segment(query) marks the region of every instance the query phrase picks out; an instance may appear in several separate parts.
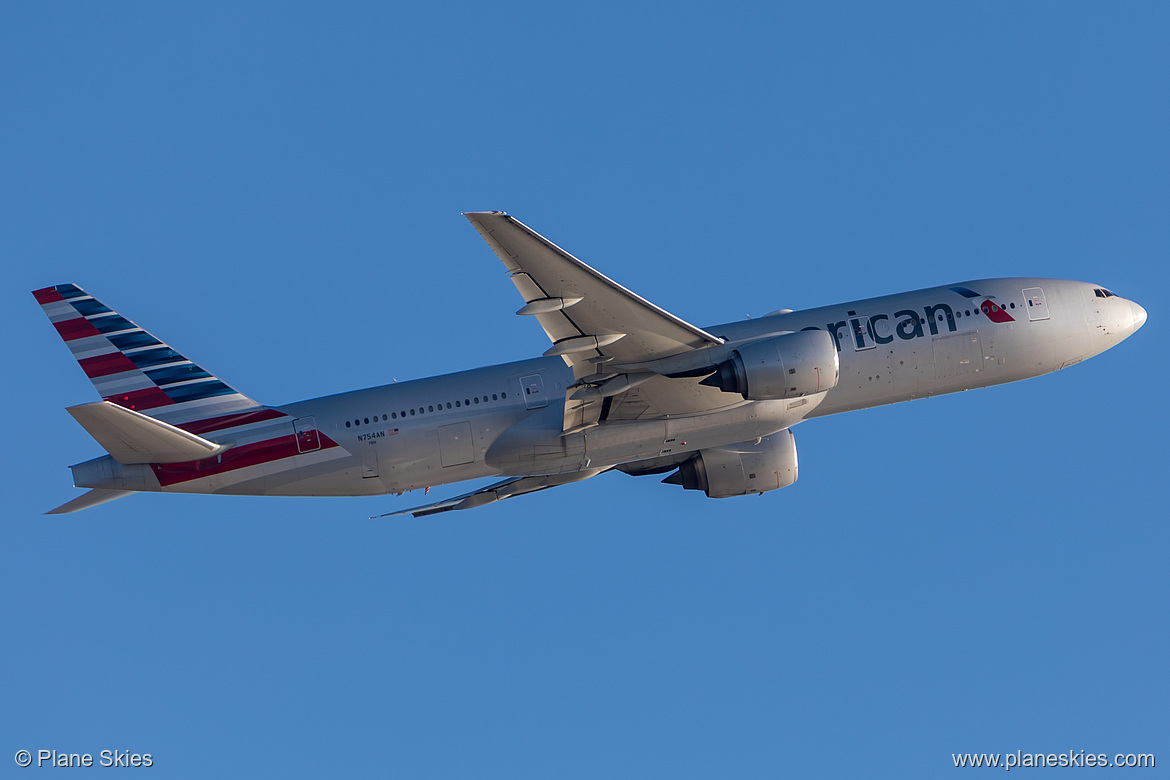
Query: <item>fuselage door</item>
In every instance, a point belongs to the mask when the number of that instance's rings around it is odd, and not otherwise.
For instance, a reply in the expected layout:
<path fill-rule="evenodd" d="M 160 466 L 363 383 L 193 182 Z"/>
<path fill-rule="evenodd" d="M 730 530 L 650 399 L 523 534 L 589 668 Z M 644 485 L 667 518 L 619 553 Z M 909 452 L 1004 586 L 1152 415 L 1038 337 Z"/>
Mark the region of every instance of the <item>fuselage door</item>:
<path fill-rule="evenodd" d="M 308 417 L 298 418 L 293 421 L 297 445 L 299 453 L 305 453 L 315 451 L 320 449 L 320 440 L 314 417 Z"/>
<path fill-rule="evenodd" d="M 1049 312 L 1043 290 L 1037 286 L 1032 288 L 1027 288 L 1022 291 L 1027 309 L 1030 321 L 1045 320 L 1049 319 Z"/>
<path fill-rule="evenodd" d="M 547 406 L 548 401 L 546 396 L 542 376 L 537 374 L 522 377 L 520 381 L 527 409 L 535 409 Z"/>

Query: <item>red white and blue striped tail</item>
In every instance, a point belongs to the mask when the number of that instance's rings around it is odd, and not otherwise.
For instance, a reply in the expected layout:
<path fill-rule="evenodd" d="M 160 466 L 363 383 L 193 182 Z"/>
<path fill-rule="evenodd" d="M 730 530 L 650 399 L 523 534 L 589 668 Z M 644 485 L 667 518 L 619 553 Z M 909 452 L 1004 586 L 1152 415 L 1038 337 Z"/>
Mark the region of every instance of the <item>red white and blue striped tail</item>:
<path fill-rule="evenodd" d="M 33 291 L 35 297 L 102 398 L 120 406 L 189 430 L 193 422 L 215 420 L 219 423 L 243 422 L 249 417 L 264 416 L 267 410 L 73 284 L 62 284 Z"/>

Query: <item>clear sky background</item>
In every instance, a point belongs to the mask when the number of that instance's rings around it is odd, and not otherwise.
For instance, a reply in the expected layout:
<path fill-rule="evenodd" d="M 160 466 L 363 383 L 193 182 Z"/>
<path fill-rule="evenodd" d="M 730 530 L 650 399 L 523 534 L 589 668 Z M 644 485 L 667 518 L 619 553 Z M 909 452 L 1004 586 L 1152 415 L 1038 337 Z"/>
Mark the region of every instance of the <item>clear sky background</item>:
<path fill-rule="evenodd" d="M 16 749 L 151 752 L 156 776 L 648 777 L 946 776 L 953 752 L 1151 752 L 1170 766 L 1166 361 L 1170 193 L 1170 12 L 1163 3 L 804 4 L 584 3 L 580 4 L 6 3 L 0 11 L 0 249 L 10 345 L 3 393 L 5 514 L 0 525 L 0 774 L 33 775 L 11 763 Z M 719 500 L 620 473 L 471 511 L 423 519 L 365 519 L 422 502 L 422 495 L 322 500 L 140 495 L 67 517 L 40 514 L 76 495 L 67 466 L 102 452 L 63 409 L 96 397 L 28 291 L 73 281 L 254 398 L 273 404 L 537 355 L 548 346 L 494 256 L 459 212 L 504 209 L 643 296 L 697 325 L 990 276 L 1049 276 L 1097 282 L 1146 306 L 1150 321 L 1134 338 L 1082 365 L 1028 382 L 812 421 L 795 429 L 802 469 L 796 486 L 761 497 Z"/>

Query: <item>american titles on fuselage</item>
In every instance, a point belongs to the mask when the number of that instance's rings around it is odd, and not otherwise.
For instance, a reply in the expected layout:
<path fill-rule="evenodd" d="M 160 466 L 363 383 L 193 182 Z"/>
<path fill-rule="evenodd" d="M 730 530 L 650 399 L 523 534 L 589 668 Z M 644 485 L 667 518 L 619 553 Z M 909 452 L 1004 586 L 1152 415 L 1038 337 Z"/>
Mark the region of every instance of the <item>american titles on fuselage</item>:
<path fill-rule="evenodd" d="M 931 336 L 940 335 L 940 323 L 945 323 L 947 332 L 956 332 L 958 328 L 957 320 L 965 316 L 972 317 L 984 314 L 995 323 L 1015 321 L 1006 309 L 1015 309 L 1015 302 L 1002 306 L 988 298 L 973 309 L 954 309 L 946 303 L 938 303 L 924 306 L 921 313 L 913 309 L 903 309 L 890 314 L 859 315 L 853 309 L 846 312 L 848 319 L 826 324 L 823 328 L 816 326 L 804 327 L 802 331 L 824 330 L 829 332 L 838 351 L 842 349 L 841 329 L 846 329 L 847 338 L 851 338 L 855 349 L 860 350 L 893 342 L 895 338 L 907 341 L 925 337 L 928 330 Z"/>

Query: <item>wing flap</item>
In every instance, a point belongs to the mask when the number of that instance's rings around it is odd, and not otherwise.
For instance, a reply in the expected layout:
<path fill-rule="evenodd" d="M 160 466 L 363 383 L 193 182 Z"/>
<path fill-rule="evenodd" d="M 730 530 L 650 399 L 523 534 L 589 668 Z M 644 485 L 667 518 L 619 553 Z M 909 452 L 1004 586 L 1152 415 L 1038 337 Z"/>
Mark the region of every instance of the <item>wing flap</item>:
<path fill-rule="evenodd" d="M 230 445 L 216 443 L 156 419 L 107 401 L 102 401 L 71 407 L 66 409 L 82 426 L 114 459 L 123 464 L 168 463 L 195 461 L 214 456 L 228 449 Z"/>

